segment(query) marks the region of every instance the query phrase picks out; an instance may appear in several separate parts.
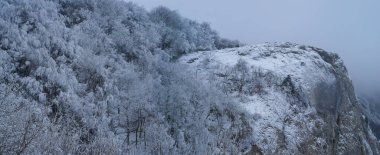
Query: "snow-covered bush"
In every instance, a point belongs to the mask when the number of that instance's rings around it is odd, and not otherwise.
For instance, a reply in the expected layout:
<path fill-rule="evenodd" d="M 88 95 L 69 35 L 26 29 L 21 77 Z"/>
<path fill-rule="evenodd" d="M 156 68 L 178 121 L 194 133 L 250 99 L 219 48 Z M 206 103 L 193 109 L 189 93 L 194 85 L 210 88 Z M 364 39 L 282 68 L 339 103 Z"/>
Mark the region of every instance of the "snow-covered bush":
<path fill-rule="evenodd" d="M 274 86 L 278 85 L 279 81 L 277 77 L 270 72 L 265 72 L 259 68 L 254 66 L 249 66 L 244 60 L 240 59 L 237 64 L 236 64 L 231 68 L 227 68 L 225 72 L 217 75 L 217 76 L 222 78 L 223 80 L 221 88 L 226 93 L 237 93 L 240 95 L 238 96 L 245 95 L 251 96 L 257 94 L 259 95 L 267 93 L 266 92 L 265 88 Z"/>

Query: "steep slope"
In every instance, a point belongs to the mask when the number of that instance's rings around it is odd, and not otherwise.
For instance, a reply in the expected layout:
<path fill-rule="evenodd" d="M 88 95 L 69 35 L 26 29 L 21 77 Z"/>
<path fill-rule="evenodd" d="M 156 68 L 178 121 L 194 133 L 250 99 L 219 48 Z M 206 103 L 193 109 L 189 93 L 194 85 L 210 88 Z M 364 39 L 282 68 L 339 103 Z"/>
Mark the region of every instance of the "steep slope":
<path fill-rule="evenodd" d="M 364 94 L 359 94 L 358 97 L 361 107 L 362 105 L 363 112 L 366 117 L 366 123 L 368 123 L 371 128 L 378 139 L 380 138 L 380 110 L 379 112 L 380 106 L 380 97 L 375 93 L 366 93 Z"/>
<path fill-rule="evenodd" d="M 228 96 L 232 98 L 253 115 L 253 142 L 251 151 L 267 154 L 378 154 L 378 144 L 365 122 L 360 110 L 352 84 L 342 60 L 336 55 L 317 48 L 289 43 L 271 43 L 259 45 L 215 51 L 193 53 L 182 57 L 179 61 L 190 66 L 197 78 L 205 82 L 214 84 Z"/>

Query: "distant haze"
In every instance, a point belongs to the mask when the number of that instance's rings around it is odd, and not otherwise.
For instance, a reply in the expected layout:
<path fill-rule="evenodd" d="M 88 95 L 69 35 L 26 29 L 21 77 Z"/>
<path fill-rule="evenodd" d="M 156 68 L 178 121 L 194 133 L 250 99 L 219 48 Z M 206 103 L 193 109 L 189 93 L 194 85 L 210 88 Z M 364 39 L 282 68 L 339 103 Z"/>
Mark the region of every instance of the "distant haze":
<path fill-rule="evenodd" d="M 335 52 L 340 54 L 349 70 L 350 75 L 359 91 L 367 91 L 380 90 L 380 0 L 321 0 L 316 1 L 296 0 L 288 0 L 284 1 L 274 0 L 168 0 L 128 0 L 144 7 L 149 10 L 153 8 L 161 5 L 177 11 L 182 15 L 188 18 L 203 22 L 207 22 L 225 38 L 236 39 L 248 44 L 254 44 L 268 42 L 292 42 L 316 46 L 331 52 Z"/>

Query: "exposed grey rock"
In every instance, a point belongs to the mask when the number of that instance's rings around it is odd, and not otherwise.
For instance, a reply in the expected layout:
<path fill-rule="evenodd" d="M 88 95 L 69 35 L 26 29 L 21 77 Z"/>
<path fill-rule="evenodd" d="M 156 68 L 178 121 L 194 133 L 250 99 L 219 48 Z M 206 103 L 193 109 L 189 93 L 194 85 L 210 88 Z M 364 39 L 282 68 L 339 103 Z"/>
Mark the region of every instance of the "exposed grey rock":
<path fill-rule="evenodd" d="M 365 124 L 354 89 L 351 79 L 349 78 L 347 70 L 342 61 L 336 54 L 329 53 L 316 48 L 311 48 L 315 51 L 327 62 L 333 67 L 335 78 L 336 76 L 337 81 L 335 85 L 322 85 L 316 88 L 320 95 L 318 100 L 319 104 L 317 106 L 317 110 L 324 119 L 327 125 L 327 126 L 323 132 L 328 140 L 328 145 L 331 146 L 331 154 L 379 154 L 378 147 L 376 144 L 376 140 L 371 138 L 369 134 L 370 130 Z M 327 111 L 319 110 L 318 109 L 327 109 Z M 321 136 L 317 134 L 316 136 Z"/>
<path fill-rule="evenodd" d="M 368 93 L 363 93 L 365 94 L 359 93 L 358 96 L 359 102 L 362 108 L 363 112 L 366 117 L 365 116 L 365 121 L 370 127 L 374 133 L 375 136 L 379 139 L 380 139 L 380 110 L 379 112 L 380 106 L 380 96 L 377 95 L 379 94 L 373 93 L 374 94 Z"/>

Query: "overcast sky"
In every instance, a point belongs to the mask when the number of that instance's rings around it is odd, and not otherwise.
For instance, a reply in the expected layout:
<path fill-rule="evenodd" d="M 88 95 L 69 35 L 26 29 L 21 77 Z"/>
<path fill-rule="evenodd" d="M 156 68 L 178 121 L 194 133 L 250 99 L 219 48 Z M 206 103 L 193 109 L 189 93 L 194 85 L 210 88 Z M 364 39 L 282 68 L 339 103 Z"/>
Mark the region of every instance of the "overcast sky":
<path fill-rule="evenodd" d="M 188 18 L 196 20 L 200 22 L 207 22 L 225 38 L 236 39 L 248 44 L 254 44 L 268 42 L 292 42 L 316 46 L 331 52 L 339 53 L 344 60 L 349 70 L 351 76 L 358 90 L 376 89 L 380 88 L 380 0 L 315 0 L 311 1 L 307 0 L 126 0 L 131 1 L 149 10 L 161 5 L 177 11 L 182 15 Z"/>

